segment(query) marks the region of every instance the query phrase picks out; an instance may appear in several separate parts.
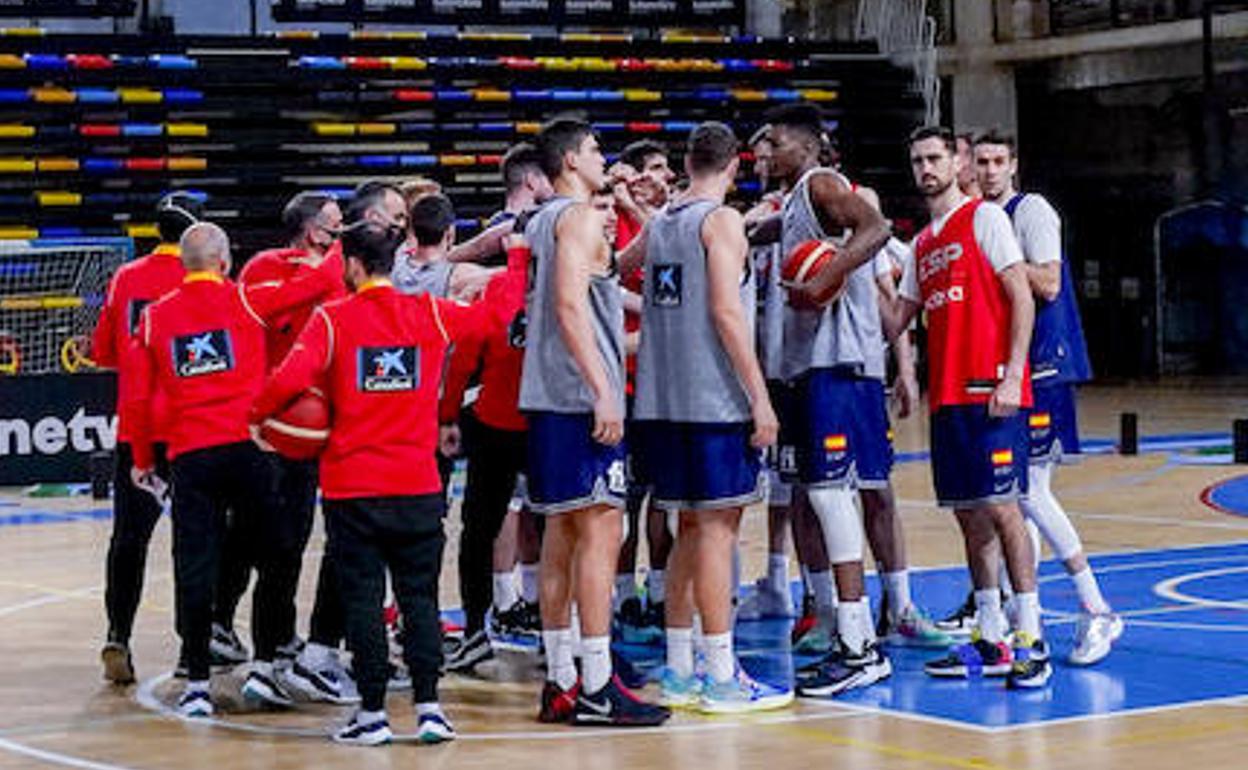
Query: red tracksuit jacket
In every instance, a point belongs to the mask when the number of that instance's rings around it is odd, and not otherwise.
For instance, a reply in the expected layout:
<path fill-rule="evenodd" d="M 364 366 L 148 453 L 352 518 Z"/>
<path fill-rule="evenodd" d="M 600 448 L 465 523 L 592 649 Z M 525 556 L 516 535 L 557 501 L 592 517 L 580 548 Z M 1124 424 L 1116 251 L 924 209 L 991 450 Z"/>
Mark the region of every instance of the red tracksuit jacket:
<path fill-rule="evenodd" d="M 347 289 L 342 281 L 343 263 L 340 243 L 335 242 L 323 258 L 328 261 L 333 261 L 335 266 L 325 268 L 338 274 L 339 280 L 322 296 L 317 297 L 312 301 L 295 307 L 270 320 L 266 329 L 266 348 L 269 371 L 275 369 L 283 360 L 318 304 L 344 297 Z M 293 248 L 267 250 L 256 254 L 244 266 L 239 275 L 239 283 L 245 286 L 265 286 L 282 285 L 320 268 L 305 250 Z"/>
<path fill-rule="evenodd" d="M 131 425 L 135 467 L 152 467 L 153 413 L 150 407 L 152 394 L 160 390 L 167 398 L 169 419 L 166 432 L 171 460 L 188 451 L 250 440 L 248 413 L 265 380 L 265 322 L 326 293 L 341 276 L 328 261 L 323 267 L 280 285 L 241 287 L 212 272 L 188 272 L 179 287 L 147 307 L 141 314 L 140 329 L 132 344 L 134 387 L 128 389 L 119 411 Z"/>
<path fill-rule="evenodd" d="M 363 285 L 353 296 L 318 307 L 285 360 L 269 378 L 252 411 L 252 422 L 259 422 L 280 410 L 299 394 L 316 385 L 326 393 L 330 403 L 331 427 L 329 442 L 320 459 L 320 483 L 326 499 L 425 495 L 441 493 L 441 485 L 434 456 L 438 434 L 438 395 L 447 347 L 483 335 L 505 323 L 507 302 L 515 302 L 521 290 L 520 284 L 504 282 L 470 307 L 427 295 L 412 297 L 399 294 L 388 280 L 378 279 Z"/>
<path fill-rule="evenodd" d="M 118 376 L 118 405 L 129 398 L 127 391 L 133 387 L 132 378 L 131 344 L 138 327 L 142 311 L 146 306 L 179 286 L 185 274 L 180 258 L 180 250 L 176 244 L 163 243 L 150 254 L 121 266 L 110 280 L 106 298 L 92 339 L 92 355 L 97 365 L 115 369 Z M 163 429 L 166 411 L 163 395 L 158 391 L 153 395 L 153 440 L 165 441 Z M 119 406 L 118 442 L 129 442 L 132 438 L 130 423 L 121 415 Z"/>

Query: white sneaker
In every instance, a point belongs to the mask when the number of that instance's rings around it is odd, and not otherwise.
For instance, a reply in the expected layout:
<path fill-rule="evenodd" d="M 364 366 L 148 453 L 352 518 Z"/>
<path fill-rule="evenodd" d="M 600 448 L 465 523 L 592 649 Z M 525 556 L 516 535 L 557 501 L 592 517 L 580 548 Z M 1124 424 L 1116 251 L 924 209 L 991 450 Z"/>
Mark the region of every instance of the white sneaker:
<path fill-rule="evenodd" d="M 771 618 L 784 619 L 795 617 L 791 599 L 785 592 L 776 590 L 766 578 L 759 578 L 737 608 L 737 620 L 758 620 Z"/>
<path fill-rule="evenodd" d="M 360 698 L 345 672 L 336 666 L 326 665 L 319 668 L 310 668 L 303 665 L 299 660 L 295 660 L 290 667 L 281 672 L 282 681 L 292 690 L 307 699 L 313 701 L 332 703 L 338 705 L 349 705 L 359 703 Z"/>
<path fill-rule="evenodd" d="M 241 689 L 244 699 L 254 704 L 278 708 L 288 708 L 293 706 L 294 702 L 291 698 L 278 683 L 270 669 L 267 673 L 255 669 L 249 673 Z"/>
<path fill-rule="evenodd" d="M 1084 612 L 1080 615 L 1076 629 L 1075 643 L 1068 660 L 1072 665 L 1083 666 L 1093 665 L 1107 656 L 1111 650 L 1113 642 L 1120 637 L 1124 629 L 1124 623 L 1121 617 L 1114 613 L 1093 614 Z"/>
<path fill-rule="evenodd" d="M 418 727 L 417 736 L 420 743 L 429 744 L 447 742 L 455 739 L 456 733 L 452 725 L 442 712 L 424 712 L 418 716 Z"/>
<path fill-rule="evenodd" d="M 188 687 L 179 699 L 177 706 L 177 712 L 180 717 L 188 719 L 204 718 L 211 717 L 214 712 L 214 708 L 209 691 L 199 687 L 192 688 Z"/>
<path fill-rule="evenodd" d="M 342 744 L 366 746 L 376 746 L 386 744 L 392 741 L 393 735 L 387 718 L 383 715 L 380 719 L 365 723 L 360 721 L 360 715 L 357 711 L 348 723 L 333 734 L 332 740 Z"/>

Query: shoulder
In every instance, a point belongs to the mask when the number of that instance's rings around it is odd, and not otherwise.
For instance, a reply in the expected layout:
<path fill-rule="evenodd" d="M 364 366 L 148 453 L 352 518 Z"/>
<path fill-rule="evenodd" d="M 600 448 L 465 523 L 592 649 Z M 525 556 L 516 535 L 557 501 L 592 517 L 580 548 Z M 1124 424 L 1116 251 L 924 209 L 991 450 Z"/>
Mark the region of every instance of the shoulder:
<path fill-rule="evenodd" d="M 738 210 L 726 205 L 718 205 L 707 210 L 704 220 L 704 227 L 725 228 L 731 227 L 744 230 L 744 217 Z"/>
<path fill-rule="evenodd" d="M 1055 209 L 1045 197 L 1036 193 L 1025 193 L 1021 199 L 1016 209 L 1016 215 L 1021 218 L 1057 219 L 1058 215 Z"/>
<path fill-rule="evenodd" d="M 1012 226 L 1010 217 L 1000 205 L 989 201 L 980 200 L 972 203 L 974 224 L 978 227 L 982 226 L 995 228 Z"/>
<path fill-rule="evenodd" d="M 821 167 L 810 172 L 806 178 L 806 185 L 812 195 L 838 195 L 853 194 L 852 185 L 844 175 L 832 168 Z"/>

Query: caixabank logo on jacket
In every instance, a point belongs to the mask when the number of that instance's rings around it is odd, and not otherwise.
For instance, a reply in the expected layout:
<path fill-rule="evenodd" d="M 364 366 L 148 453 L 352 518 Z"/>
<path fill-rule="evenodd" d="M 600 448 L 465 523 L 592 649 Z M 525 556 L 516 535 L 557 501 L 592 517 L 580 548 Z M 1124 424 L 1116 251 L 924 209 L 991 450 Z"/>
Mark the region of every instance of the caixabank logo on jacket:
<path fill-rule="evenodd" d="M 357 350 L 357 384 L 361 391 L 368 392 L 391 392 L 416 390 L 419 386 L 419 349 L 415 346 L 392 346 L 388 347 L 362 347 Z"/>
<path fill-rule="evenodd" d="M 185 378 L 201 376 L 232 370 L 235 364 L 230 335 L 228 330 L 218 329 L 175 337 L 173 341 L 173 359 L 176 375 Z"/>

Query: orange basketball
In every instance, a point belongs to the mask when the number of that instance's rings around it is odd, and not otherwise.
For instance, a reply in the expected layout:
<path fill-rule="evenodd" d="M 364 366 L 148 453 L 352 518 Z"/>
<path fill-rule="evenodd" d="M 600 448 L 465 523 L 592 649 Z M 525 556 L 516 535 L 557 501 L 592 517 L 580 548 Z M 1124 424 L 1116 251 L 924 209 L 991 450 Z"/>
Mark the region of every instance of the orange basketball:
<path fill-rule="evenodd" d="M 265 420 L 260 427 L 260 436 L 282 456 L 294 460 L 304 460 L 316 458 L 323 450 L 328 440 L 330 419 L 329 406 L 323 393 L 316 389 L 310 389 L 296 398 L 280 413 Z"/>
<path fill-rule="evenodd" d="M 809 240 L 796 245 L 786 257 L 781 269 L 781 279 L 790 286 L 805 283 L 820 273 L 829 262 L 837 258 L 839 251 L 833 242 L 818 240 Z M 839 283 L 831 287 L 815 299 L 815 307 L 825 306 L 838 299 L 845 289 L 846 280 L 842 279 Z M 808 305 L 804 300 L 795 304 L 800 307 Z"/>

